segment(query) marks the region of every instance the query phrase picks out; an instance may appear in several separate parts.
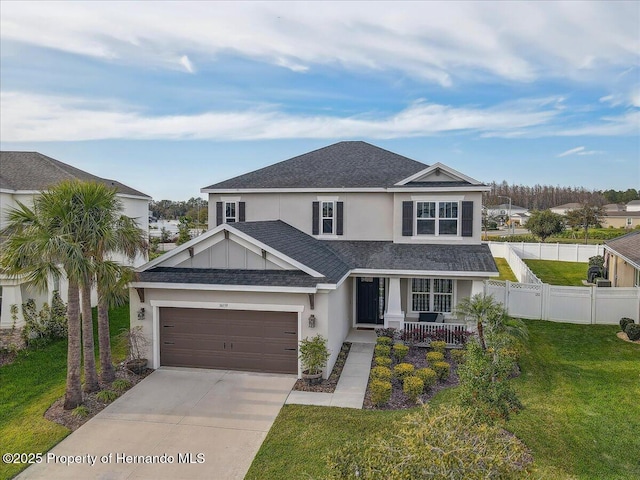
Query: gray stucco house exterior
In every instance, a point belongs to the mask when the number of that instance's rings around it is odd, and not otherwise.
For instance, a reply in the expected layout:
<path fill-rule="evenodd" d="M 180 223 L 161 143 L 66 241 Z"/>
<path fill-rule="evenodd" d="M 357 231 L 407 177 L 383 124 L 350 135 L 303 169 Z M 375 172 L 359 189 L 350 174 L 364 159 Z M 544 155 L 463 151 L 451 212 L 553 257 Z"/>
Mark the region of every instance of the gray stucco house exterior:
<path fill-rule="evenodd" d="M 481 196 L 489 187 L 440 163 L 429 166 L 364 142 L 341 142 L 201 189 L 209 195 L 209 231 L 138 269 L 137 281 L 130 286 L 131 326 L 140 326 L 151 341 L 149 356 L 152 368 L 169 365 L 301 374 L 296 351 L 300 340 L 319 333 L 328 339 L 331 355 L 326 372 L 330 371 L 350 328 L 403 327 L 406 322 L 417 322 L 421 312 L 441 312 L 445 322 L 455 322 L 455 305 L 463 298 L 483 291 L 483 281 L 499 274 L 489 248 L 481 243 Z"/>

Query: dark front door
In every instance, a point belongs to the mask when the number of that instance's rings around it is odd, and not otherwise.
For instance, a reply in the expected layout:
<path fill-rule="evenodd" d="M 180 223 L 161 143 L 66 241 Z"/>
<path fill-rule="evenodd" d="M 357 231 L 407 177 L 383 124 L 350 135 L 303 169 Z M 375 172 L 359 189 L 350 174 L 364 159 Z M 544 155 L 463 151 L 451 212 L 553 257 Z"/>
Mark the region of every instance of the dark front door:
<path fill-rule="evenodd" d="M 357 323 L 374 324 L 383 324 L 384 320 L 379 316 L 380 308 L 380 279 L 372 277 L 358 277 L 356 280 L 357 284 L 356 301 L 357 309 L 356 313 Z"/>

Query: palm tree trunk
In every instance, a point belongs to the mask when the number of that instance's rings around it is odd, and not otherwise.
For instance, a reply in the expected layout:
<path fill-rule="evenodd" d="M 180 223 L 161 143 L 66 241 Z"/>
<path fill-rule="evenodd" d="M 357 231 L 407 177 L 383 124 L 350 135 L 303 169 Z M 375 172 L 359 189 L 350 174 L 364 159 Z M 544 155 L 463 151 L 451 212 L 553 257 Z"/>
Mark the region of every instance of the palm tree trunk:
<path fill-rule="evenodd" d="M 481 347 L 483 351 L 486 351 L 486 345 L 484 337 L 484 331 L 483 322 L 478 320 L 477 325 L 478 336 Z"/>
<path fill-rule="evenodd" d="M 79 288 L 77 283 L 69 280 L 68 293 L 68 338 L 67 369 L 66 388 L 64 406 L 64 410 L 72 410 L 81 404 L 83 400 L 80 375 L 81 359 L 81 330 L 79 300 Z"/>
<path fill-rule="evenodd" d="M 86 275 L 82 285 L 82 335 L 84 366 L 84 374 L 85 378 L 84 391 L 88 393 L 94 392 L 100 389 L 98 381 L 98 377 L 96 369 L 93 328 L 91 305 L 91 287 L 89 278 Z"/>
<path fill-rule="evenodd" d="M 110 344 L 109 319 L 108 314 L 108 307 L 103 290 L 98 284 L 98 332 L 99 348 L 101 371 L 101 380 L 105 383 L 111 383 L 115 378 L 115 371 L 113 365 Z"/>

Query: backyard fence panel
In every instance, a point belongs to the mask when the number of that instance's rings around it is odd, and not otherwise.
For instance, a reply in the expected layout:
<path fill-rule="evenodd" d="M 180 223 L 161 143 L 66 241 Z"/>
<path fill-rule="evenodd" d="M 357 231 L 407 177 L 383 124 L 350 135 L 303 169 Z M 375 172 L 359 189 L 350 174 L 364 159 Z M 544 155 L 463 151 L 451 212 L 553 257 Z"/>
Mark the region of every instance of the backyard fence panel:
<path fill-rule="evenodd" d="M 527 259 L 556 260 L 587 263 L 590 257 L 598 255 L 603 255 L 604 249 L 602 245 L 567 244 L 551 243 L 529 243 L 521 242 L 517 243 L 507 242 L 488 242 L 490 246 L 492 253 L 496 256 L 507 258 L 506 250 L 509 249 L 515 252 L 519 257 Z"/>
<path fill-rule="evenodd" d="M 543 317 L 542 312 L 542 284 L 520 283 L 509 283 L 507 284 L 508 290 L 507 296 L 508 300 L 507 308 L 510 315 L 521 318 L 539 319 Z"/>
<path fill-rule="evenodd" d="M 548 319 L 550 320 L 574 323 L 592 323 L 592 289 L 587 287 L 549 286 L 548 313 Z"/>
<path fill-rule="evenodd" d="M 595 323 L 602 324 L 618 324 L 621 317 L 628 317 L 634 319 L 637 323 L 640 318 L 640 288 L 634 287 L 618 287 L 614 288 L 595 288 Z"/>
<path fill-rule="evenodd" d="M 506 297 L 507 292 L 506 283 L 505 281 L 491 280 L 485 281 L 485 295 L 492 295 L 497 302 L 501 303 L 506 306 L 508 305 L 507 296 Z"/>

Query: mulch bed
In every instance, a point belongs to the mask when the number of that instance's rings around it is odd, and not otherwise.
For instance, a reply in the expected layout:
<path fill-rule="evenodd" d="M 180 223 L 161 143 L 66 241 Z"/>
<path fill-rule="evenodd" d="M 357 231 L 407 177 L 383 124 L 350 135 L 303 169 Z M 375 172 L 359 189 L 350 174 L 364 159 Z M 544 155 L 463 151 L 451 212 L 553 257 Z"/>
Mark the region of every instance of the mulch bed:
<path fill-rule="evenodd" d="M 402 390 L 402 383 L 393 376 L 391 380 L 392 386 L 392 392 L 391 397 L 388 403 L 382 406 L 377 406 L 372 403 L 369 387 L 367 387 L 363 408 L 367 409 L 386 410 L 395 410 L 411 408 L 426 402 L 441 390 L 459 385 L 459 379 L 457 373 L 457 363 L 450 358 L 450 350 L 447 349 L 445 353 L 445 361 L 451 365 L 450 374 L 447 380 L 443 381 L 439 381 L 428 391 L 419 396 L 417 403 L 412 403 Z M 426 353 L 431 350 L 429 348 L 412 346 L 402 363 L 409 363 L 413 364 L 416 370 L 430 366 L 426 360 Z M 393 362 L 390 368 L 392 369 L 398 363 L 393 357 Z M 372 359 L 372 367 L 376 365 Z"/>
<path fill-rule="evenodd" d="M 627 342 L 631 343 L 640 344 L 640 340 L 636 340 L 634 341 L 630 340 L 625 332 L 621 332 L 621 331 L 616 334 L 618 338 Z"/>
<path fill-rule="evenodd" d="M 88 415 L 83 417 L 74 415 L 72 410 L 64 410 L 63 406 L 64 402 L 64 396 L 59 399 L 45 412 L 44 417 L 49 420 L 64 426 L 72 431 L 76 430 L 85 423 L 113 402 L 106 403 L 99 401 L 97 395 L 100 391 L 89 394 L 84 394 L 84 399 L 83 404 L 89 411 Z M 123 364 L 119 364 L 116 370 L 116 379 L 125 379 L 131 382 L 131 388 L 155 370 L 147 368 L 139 375 L 126 369 Z M 101 390 L 109 389 L 111 385 L 100 383 Z M 116 392 L 120 397 L 127 390 L 120 392 Z"/>
<path fill-rule="evenodd" d="M 0 367 L 6 365 L 13 363 L 13 362 L 17 356 L 17 352 L 8 350 L 0 350 Z"/>
<path fill-rule="evenodd" d="M 336 387 L 345 364 L 351 345 L 349 342 L 345 342 L 342 346 L 339 354 L 331 374 L 328 379 L 323 379 L 321 383 L 313 385 L 309 385 L 304 379 L 298 379 L 294 385 L 293 390 L 300 391 L 327 393 L 334 393 Z"/>

